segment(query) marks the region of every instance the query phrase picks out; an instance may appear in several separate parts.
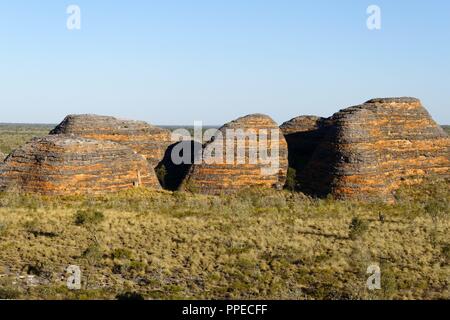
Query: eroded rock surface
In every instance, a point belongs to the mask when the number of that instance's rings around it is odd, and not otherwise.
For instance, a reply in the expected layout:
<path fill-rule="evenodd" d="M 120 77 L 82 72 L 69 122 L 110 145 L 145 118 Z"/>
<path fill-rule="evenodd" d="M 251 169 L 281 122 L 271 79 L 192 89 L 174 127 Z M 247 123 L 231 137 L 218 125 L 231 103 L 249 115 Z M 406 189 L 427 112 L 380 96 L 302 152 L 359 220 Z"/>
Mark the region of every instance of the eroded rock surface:
<path fill-rule="evenodd" d="M 345 109 L 335 114 L 329 119 L 331 123 L 322 141 L 317 148 L 307 166 L 299 177 L 300 182 L 306 191 L 321 196 L 331 194 L 339 198 L 355 198 L 366 199 L 372 197 L 388 199 L 392 197 L 393 192 L 403 184 L 413 184 L 420 183 L 424 177 L 433 176 L 449 176 L 450 163 L 449 156 L 450 141 L 448 136 L 440 126 L 435 123 L 420 101 L 414 98 L 388 98 L 384 99 L 373 99 L 361 105 Z"/>
<path fill-rule="evenodd" d="M 109 116 L 87 115 L 69 115 L 54 129 L 49 134 L 69 134 L 95 140 L 111 141 L 126 145 L 145 157 L 154 169 L 163 158 L 166 150 L 172 144 L 171 139 L 171 131 L 154 126 L 142 121 L 122 120 Z"/>
<path fill-rule="evenodd" d="M 92 194 L 111 192 L 128 189 L 141 185 L 157 189 L 161 188 L 154 172 L 144 157 L 126 146 L 114 142 L 94 140 L 64 135 L 50 135 L 42 138 L 36 138 L 13 152 L 0 168 L 0 190 L 11 189 L 23 192 L 32 192 L 51 195 Z"/>
<path fill-rule="evenodd" d="M 210 194 L 232 193 L 247 187 L 253 186 L 282 188 L 285 183 L 288 165 L 287 152 L 287 143 L 277 124 L 268 116 L 260 114 L 254 114 L 240 118 L 221 127 L 211 141 L 205 144 L 203 150 L 203 162 L 192 166 L 183 184 L 185 189 L 195 192 Z M 274 167 L 260 160 L 263 155 L 259 143 L 267 146 L 267 154 L 277 160 L 279 164 Z M 227 162 L 227 144 L 234 150 L 234 158 Z M 239 135 L 239 130 L 249 136 L 245 139 L 236 139 L 234 134 Z M 239 145 L 243 146 L 241 156 L 239 158 L 237 150 Z M 209 158 L 210 162 L 205 164 L 205 158 Z M 212 160 L 214 157 L 217 161 Z"/>

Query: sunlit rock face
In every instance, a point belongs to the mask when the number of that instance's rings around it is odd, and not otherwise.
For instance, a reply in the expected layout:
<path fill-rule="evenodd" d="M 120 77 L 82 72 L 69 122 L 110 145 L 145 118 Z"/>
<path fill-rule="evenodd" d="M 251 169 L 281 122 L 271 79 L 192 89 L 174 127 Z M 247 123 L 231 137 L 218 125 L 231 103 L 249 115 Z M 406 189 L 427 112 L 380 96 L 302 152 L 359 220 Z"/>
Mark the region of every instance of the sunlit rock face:
<path fill-rule="evenodd" d="M 122 120 L 110 116 L 88 115 L 69 115 L 54 129 L 49 134 L 69 134 L 90 139 L 116 142 L 128 146 L 146 158 L 154 169 L 163 158 L 166 150 L 171 144 L 171 131 L 154 126 L 142 121 Z"/>
<path fill-rule="evenodd" d="M 93 140 L 65 135 L 50 135 L 42 138 L 36 138 L 13 152 L 0 168 L 0 190 L 16 190 L 23 192 L 37 193 L 49 195 L 98 194 L 124 190 L 140 186 L 157 189 L 161 188 L 152 168 L 148 164 L 145 158 L 126 146 L 114 142 Z"/>
<path fill-rule="evenodd" d="M 213 158 L 227 160 L 227 148 L 234 150 L 234 157 L 227 161 L 217 161 L 213 163 L 203 163 L 193 165 L 183 183 L 182 188 L 195 192 L 210 194 L 232 193 L 248 187 L 282 188 L 286 180 L 288 161 L 287 143 L 276 122 L 268 116 L 260 114 L 253 114 L 238 119 L 226 124 L 218 130 L 211 140 L 203 146 L 203 160 Z M 234 138 L 241 131 L 246 135 L 244 139 Z M 268 158 L 264 158 L 264 153 L 276 161 L 269 164 Z M 262 161 L 253 161 L 256 159 L 266 159 Z M 260 146 L 267 146 L 266 151 Z"/>
<path fill-rule="evenodd" d="M 372 197 L 386 199 L 390 199 L 395 191 L 403 184 L 418 184 L 426 177 L 433 176 L 449 177 L 450 164 L 449 155 L 450 139 L 440 126 L 436 124 L 417 98 L 387 98 L 385 99 L 373 99 L 361 105 L 342 110 L 332 116 L 323 139 L 316 149 L 305 169 L 299 177 L 300 182 L 306 192 L 322 196 L 331 194 L 338 198 L 352 198 L 367 199 Z"/>

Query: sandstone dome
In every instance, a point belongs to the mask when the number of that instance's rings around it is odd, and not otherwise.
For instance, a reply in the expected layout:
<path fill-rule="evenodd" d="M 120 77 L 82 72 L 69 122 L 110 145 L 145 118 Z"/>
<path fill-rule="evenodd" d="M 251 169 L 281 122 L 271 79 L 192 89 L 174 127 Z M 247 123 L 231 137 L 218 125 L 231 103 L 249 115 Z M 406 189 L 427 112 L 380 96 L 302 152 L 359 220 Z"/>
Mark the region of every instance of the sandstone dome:
<path fill-rule="evenodd" d="M 331 194 L 339 198 L 353 198 L 366 199 L 372 197 L 390 199 L 395 191 L 403 184 L 418 184 L 426 177 L 435 176 L 448 177 L 450 173 L 450 139 L 444 131 L 433 119 L 417 98 L 385 98 L 371 100 L 361 105 L 341 110 L 330 118 L 326 133 L 311 158 L 306 168 L 298 178 L 306 191 L 321 196 Z"/>
<path fill-rule="evenodd" d="M 50 135 L 40 138 L 35 138 L 11 154 L 0 168 L 0 189 L 14 188 L 22 192 L 32 192 L 51 195 L 80 194 L 98 194 L 128 189 L 141 185 L 156 189 L 160 188 L 158 181 L 153 170 L 148 164 L 145 158 L 126 146 L 114 142 L 94 140 L 64 135 Z"/>
<path fill-rule="evenodd" d="M 92 115 L 86 114 L 84 115 L 69 115 L 54 129 L 49 134 L 68 134 L 91 139 L 117 142 L 121 144 L 126 145 L 145 157 L 154 169 L 163 158 L 167 147 L 172 144 L 171 139 L 171 131 L 151 125 L 143 121 L 123 120 L 108 116 Z"/>
<path fill-rule="evenodd" d="M 285 185 L 288 163 L 287 145 L 285 139 L 276 122 L 268 116 L 261 114 L 252 114 L 235 120 L 226 124 L 220 128 L 214 137 L 203 146 L 203 156 L 210 152 L 216 146 L 222 146 L 222 150 L 219 155 L 213 154 L 219 158 L 226 159 L 226 144 L 231 143 L 232 148 L 236 153 L 232 161 L 223 161 L 220 163 L 208 163 L 194 164 L 191 168 L 183 184 L 184 188 L 194 192 L 210 194 L 232 193 L 247 187 L 252 187 L 281 188 Z M 258 147 L 258 142 L 260 142 L 266 138 L 267 154 L 271 156 L 276 157 L 279 164 L 274 170 L 270 170 L 267 164 L 257 161 L 257 163 L 252 163 L 250 156 L 251 152 L 259 158 L 263 156 Z M 240 162 L 237 157 L 237 149 L 239 142 L 229 133 L 238 131 L 241 130 L 245 133 L 254 133 L 256 139 L 243 139 L 243 161 Z M 272 135 L 274 132 L 276 136 Z"/>

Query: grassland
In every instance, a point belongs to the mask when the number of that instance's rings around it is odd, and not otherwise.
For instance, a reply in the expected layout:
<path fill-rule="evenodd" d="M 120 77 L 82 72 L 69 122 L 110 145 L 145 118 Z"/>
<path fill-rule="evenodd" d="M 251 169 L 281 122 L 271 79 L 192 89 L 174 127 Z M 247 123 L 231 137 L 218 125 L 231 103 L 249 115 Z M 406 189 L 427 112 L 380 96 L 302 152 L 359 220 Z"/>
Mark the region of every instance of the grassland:
<path fill-rule="evenodd" d="M 129 298 L 164 299 L 406 299 L 449 299 L 450 261 L 450 181 L 431 179 L 420 186 L 406 187 L 398 192 L 396 204 L 354 202 L 329 199 L 313 199 L 299 193 L 250 189 L 236 195 L 206 196 L 185 193 L 139 189 L 103 196 L 51 197 L 0 193 L 0 298 L 39 299 L 106 299 Z M 67 290 L 65 271 L 70 264 L 80 266 L 82 273 L 82 290 Z M 377 263 L 381 268 L 382 290 L 370 291 L 366 288 L 367 266 Z"/>
<path fill-rule="evenodd" d="M 0 124 L 0 152 L 8 154 L 13 150 L 19 147 L 34 137 L 44 136 L 55 126 L 53 125 L 24 124 Z"/>
<path fill-rule="evenodd" d="M 449 134 L 450 134 L 450 125 L 446 125 L 442 126 L 445 131 Z"/>

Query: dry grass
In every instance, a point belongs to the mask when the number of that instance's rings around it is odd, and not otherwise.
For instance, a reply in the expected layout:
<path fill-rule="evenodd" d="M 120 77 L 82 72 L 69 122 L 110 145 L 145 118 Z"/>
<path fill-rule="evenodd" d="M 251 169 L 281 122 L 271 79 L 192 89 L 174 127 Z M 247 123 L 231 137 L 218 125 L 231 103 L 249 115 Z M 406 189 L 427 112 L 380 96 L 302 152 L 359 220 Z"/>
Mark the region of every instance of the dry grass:
<path fill-rule="evenodd" d="M 107 299 L 120 298 L 175 299 L 179 298 L 254 299 L 449 299 L 450 253 L 450 182 L 437 180 L 401 190 L 396 204 L 364 203 L 311 199 L 299 193 L 251 190 L 232 196 L 212 197 L 179 193 L 157 192 L 141 189 L 100 197 L 45 197 L 34 195 L 0 194 L 0 299 Z M 0 125 L 0 150 L 7 153 L 35 136 L 45 135 L 52 126 Z M 380 264 L 382 273 L 382 290 L 372 292 L 366 289 L 366 268 L 373 263 Z M 65 269 L 73 264 L 81 267 L 83 274 L 83 289 L 76 291 L 67 290 Z"/>
<path fill-rule="evenodd" d="M 233 196 L 214 197 L 154 191 L 142 189 L 101 197 L 48 197 L 1 194 L 0 202 L 0 296 L 43 299 L 56 298 L 82 299 L 113 298 L 131 292 L 150 299 L 198 298 L 203 299 L 370 299 L 375 298 L 392 299 L 449 299 L 449 181 L 434 181 L 420 187 L 406 189 L 399 193 L 399 202 L 394 205 L 378 203 L 367 204 L 330 200 L 317 200 L 289 192 L 252 190 Z M 65 269 L 72 264 L 79 265 L 83 272 L 83 291 L 69 291 L 65 286 Z M 373 263 L 380 264 L 382 272 L 382 290 L 374 292 L 366 290 L 366 268 Z M 366 227 L 353 238 L 351 226 L 356 216 Z"/>
<path fill-rule="evenodd" d="M 445 131 L 450 135 L 450 125 L 445 125 L 443 126 L 442 126 Z"/>
<path fill-rule="evenodd" d="M 13 150 L 21 146 L 28 141 L 34 137 L 43 136 L 47 134 L 55 126 L 51 125 L 22 124 L 0 124 L 0 152 L 8 154 Z"/>

